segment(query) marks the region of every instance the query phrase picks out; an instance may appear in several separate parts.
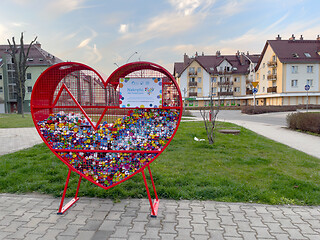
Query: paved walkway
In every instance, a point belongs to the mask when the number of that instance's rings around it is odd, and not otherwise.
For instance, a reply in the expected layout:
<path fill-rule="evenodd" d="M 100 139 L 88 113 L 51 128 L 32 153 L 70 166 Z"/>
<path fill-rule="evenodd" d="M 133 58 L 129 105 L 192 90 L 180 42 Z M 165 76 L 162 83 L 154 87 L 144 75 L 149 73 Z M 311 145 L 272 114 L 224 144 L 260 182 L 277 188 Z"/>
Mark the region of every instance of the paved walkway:
<path fill-rule="evenodd" d="M 60 199 L 45 195 L 31 195 L 0 194 L 0 239 L 114 239 L 201 239 L 228 239 L 232 240 L 243 239 L 320 239 L 320 206 L 307 207 L 303 206 L 276 206 L 242 203 L 227 203 L 211 201 L 189 201 L 185 200 L 177 201 L 160 199 L 158 218 L 150 218 L 150 207 L 147 199 L 133 199 L 123 200 L 119 203 L 114 203 L 108 199 L 87 198 L 83 197 L 63 215 L 56 215 Z M 221 120 L 234 122 L 268 137 L 279 136 L 276 140 L 288 144 L 287 138 L 292 138 L 296 143 L 303 134 L 299 134 L 294 137 L 290 136 L 291 131 L 283 128 L 283 119 L 271 114 L 247 119 L 243 116 L 237 117 L 235 112 L 230 113 L 224 112 L 219 116 Z M 0 155 L 33 146 L 34 144 L 42 142 L 34 128 L 26 128 L 24 129 L 0 129 Z M 312 155 L 319 150 L 319 139 L 301 138 L 305 139 L 299 144 L 313 146 L 310 150 L 302 149 Z"/>
<path fill-rule="evenodd" d="M 229 240 L 248 239 L 320 239 L 320 207 L 276 206 L 236 203 L 228 203 L 208 201 L 185 201 L 161 200 L 157 218 L 150 218 L 150 207 L 147 199 L 136 199 L 124 200 L 119 203 L 115 203 L 107 199 L 87 198 L 83 197 L 70 209 L 63 215 L 56 215 L 59 199 L 44 195 L 22 195 L 0 194 L 0 239 L 56 239 L 60 240 L 73 239 L 85 240 L 90 239 L 108 239 L 112 240 L 129 239 L 179 239 L 183 240 L 190 239 L 225 239 Z"/>
<path fill-rule="evenodd" d="M 0 128 L 0 155 L 4 155 L 5 154 L 14 152 L 23 149 L 31 147 L 35 145 L 43 142 L 41 138 L 37 132 L 35 128 Z"/>
<path fill-rule="evenodd" d="M 318 158 L 320 159 L 320 137 L 306 134 L 291 130 L 287 128 L 286 123 L 286 117 L 290 112 L 273 113 L 269 113 L 256 115 L 250 115 L 242 114 L 240 111 L 230 110 L 219 111 L 217 119 L 220 121 L 224 121 L 233 123 L 246 128 L 268 138 L 281 143 Z M 203 120 L 200 116 L 199 111 L 191 111 L 195 115 L 197 120 Z"/>

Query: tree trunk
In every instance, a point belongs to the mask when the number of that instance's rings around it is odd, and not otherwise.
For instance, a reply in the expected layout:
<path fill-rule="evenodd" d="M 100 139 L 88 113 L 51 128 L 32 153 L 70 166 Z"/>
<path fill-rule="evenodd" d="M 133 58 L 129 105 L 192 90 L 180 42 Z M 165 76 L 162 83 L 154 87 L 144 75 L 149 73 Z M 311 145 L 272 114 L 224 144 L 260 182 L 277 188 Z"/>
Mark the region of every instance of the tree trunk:
<path fill-rule="evenodd" d="M 18 114 L 22 114 L 22 117 L 24 117 L 24 107 L 23 109 L 25 94 L 25 79 L 26 69 L 28 68 L 27 64 L 26 64 L 30 49 L 33 43 L 36 41 L 37 37 L 29 44 L 28 48 L 26 53 L 25 54 L 23 38 L 23 33 L 21 33 L 20 43 L 20 47 L 18 48 L 15 42 L 15 40 L 13 36 L 12 39 L 12 45 L 8 38 L 7 40 L 9 44 L 10 49 L 9 53 L 13 60 L 14 67 L 15 73 L 15 80 L 17 92 L 17 106 Z"/>

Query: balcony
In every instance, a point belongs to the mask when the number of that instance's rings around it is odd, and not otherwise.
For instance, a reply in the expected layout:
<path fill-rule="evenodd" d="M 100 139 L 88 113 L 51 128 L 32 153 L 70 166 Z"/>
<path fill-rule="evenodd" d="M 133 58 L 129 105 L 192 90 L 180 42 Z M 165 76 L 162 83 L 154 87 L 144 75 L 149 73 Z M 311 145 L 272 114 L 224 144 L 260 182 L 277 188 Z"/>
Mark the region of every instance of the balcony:
<path fill-rule="evenodd" d="M 219 92 L 219 95 L 222 96 L 233 96 L 233 92 Z"/>
<path fill-rule="evenodd" d="M 192 71 L 188 73 L 190 77 L 191 76 L 197 76 L 197 72 L 196 71 L 194 72 Z"/>
<path fill-rule="evenodd" d="M 218 82 L 218 85 L 221 86 L 221 85 L 228 86 L 233 84 L 233 82 L 231 81 L 225 81 L 223 82 Z"/>
<path fill-rule="evenodd" d="M 277 67 L 277 62 L 275 61 L 268 61 L 267 64 L 268 67 L 272 67 L 273 68 Z"/>
<path fill-rule="evenodd" d="M 277 91 L 277 86 L 273 86 L 275 87 L 268 87 L 267 89 L 267 93 L 276 93 Z"/>
<path fill-rule="evenodd" d="M 189 87 L 196 87 L 197 86 L 197 82 L 189 82 Z"/>
<path fill-rule="evenodd" d="M 189 97 L 197 97 L 197 92 L 189 92 Z"/>
<path fill-rule="evenodd" d="M 268 74 L 267 77 L 268 80 L 271 81 L 277 80 L 277 74 Z"/>

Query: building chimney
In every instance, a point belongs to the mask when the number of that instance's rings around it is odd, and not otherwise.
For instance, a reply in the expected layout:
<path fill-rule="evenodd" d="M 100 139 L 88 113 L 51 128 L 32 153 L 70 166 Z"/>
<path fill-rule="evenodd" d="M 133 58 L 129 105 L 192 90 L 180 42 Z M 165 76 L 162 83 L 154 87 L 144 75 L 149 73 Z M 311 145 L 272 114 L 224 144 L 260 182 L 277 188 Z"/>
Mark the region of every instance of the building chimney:
<path fill-rule="evenodd" d="M 202 52 L 202 56 L 204 56 L 204 52 Z"/>
<path fill-rule="evenodd" d="M 39 48 L 41 48 L 41 45 L 37 40 L 33 45 Z"/>
<path fill-rule="evenodd" d="M 320 41 L 320 36 L 318 34 L 316 40 Z"/>
<path fill-rule="evenodd" d="M 300 38 L 300 40 L 303 40 L 303 35 L 301 35 Z"/>
<path fill-rule="evenodd" d="M 276 40 L 281 40 L 281 38 L 279 34 L 278 35 L 276 38 Z"/>
<path fill-rule="evenodd" d="M 241 55 L 240 54 L 239 50 L 237 50 L 236 55 L 237 56 Z"/>
<path fill-rule="evenodd" d="M 216 50 L 216 56 L 219 57 L 220 57 L 221 53 L 219 49 L 217 52 Z"/>
<path fill-rule="evenodd" d="M 196 57 L 198 57 L 198 53 L 196 51 L 195 56 Z"/>
<path fill-rule="evenodd" d="M 295 39 L 295 37 L 293 33 L 292 35 L 289 39 L 289 40 L 294 41 Z"/>
<path fill-rule="evenodd" d="M 189 60 L 189 58 L 187 54 L 185 52 L 184 55 L 184 64 L 188 64 Z"/>
<path fill-rule="evenodd" d="M 245 57 L 242 55 L 245 53 L 240 54 L 240 56 L 239 61 L 240 59 L 240 64 L 243 65 L 245 64 Z"/>
<path fill-rule="evenodd" d="M 249 56 L 249 52 L 248 50 L 246 55 Z"/>

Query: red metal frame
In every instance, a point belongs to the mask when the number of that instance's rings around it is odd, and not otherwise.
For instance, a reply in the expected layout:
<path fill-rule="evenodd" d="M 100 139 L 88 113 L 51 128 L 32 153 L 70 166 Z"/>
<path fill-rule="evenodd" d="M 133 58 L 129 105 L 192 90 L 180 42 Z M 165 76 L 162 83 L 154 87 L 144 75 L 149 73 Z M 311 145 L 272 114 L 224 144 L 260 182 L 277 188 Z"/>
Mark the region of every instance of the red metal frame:
<path fill-rule="evenodd" d="M 142 173 L 146 189 L 148 196 L 149 201 L 151 208 L 151 217 L 157 217 L 158 209 L 159 205 L 159 201 L 155 186 L 151 171 L 150 167 L 148 164 L 148 169 L 150 177 L 150 178 L 152 185 L 155 196 L 154 202 L 152 204 L 152 199 L 150 193 L 148 185 L 144 171 L 142 171 Z"/>
<path fill-rule="evenodd" d="M 61 200 L 57 215 L 60 215 L 67 211 L 71 206 L 79 200 L 78 194 L 80 186 L 81 180 L 82 180 L 82 176 L 80 175 L 76 192 L 75 197 L 72 199 L 64 206 L 63 205 L 66 193 L 68 186 L 69 181 L 72 170 L 69 167 L 69 169 L 66 181 L 65 186 Z"/>
<path fill-rule="evenodd" d="M 101 75 L 93 69 L 83 64 L 74 62 L 67 62 L 54 65 L 43 72 L 38 79 L 34 86 L 31 98 L 31 111 L 34 123 L 39 134 L 51 151 L 63 162 L 68 166 L 69 170 L 59 209 L 57 214 L 62 214 L 69 208 L 79 199 L 78 194 L 82 177 L 103 188 L 108 189 L 115 186 L 128 179 L 140 172 L 142 173 L 151 208 L 151 215 L 156 217 L 159 201 L 151 171 L 149 165 L 161 154 L 171 141 L 177 130 L 181 120 L 183 106 L 181 93 L 177 83 L 173 77 L 167 70 L 156 64 L 148 62 L 140 62 L 130 63 L 123 66 L 114 71 L 107 80 L 103 79 Z M 167 96 L 176 105 L 168 105 L 163 98 L 163 105 L 161 109 L 169 111 L 177 111 L 178 115 L 176 126 L 170 138 L 166 142 L 164 146 L 158 150 L 122 150 L 78 149 L 57 149 L 50 145 L 45 137 L 41 133 L 38 122 L 48 118 L 49 114 L 63 110 L 67 112 L 77 111 L 83 115 L 93 129 L 96 130 L 103 120 L 112 111 L 116 116 L 130 110 L 136 110 L 132 108 L 121 109 L 115 98 L 109 103 L 102 105 L 82 104 L 81 92 L 77 91 L 72 92 L 70 88 L 66 84 L 73 84 L 68 79 L 73 77 L 79 81 L 81 77 L 83 82 L 78 84 L 82 90 L 87 90 L 79 84 L 89 83 L 89 89 L 93 83 L 94 91 L 100 91 L 101 98 L 101 89 L 106 92 L 109 88 L 116 93 L 118 88 L 120 78 L 129 77 L 137 78 L 135 74 L 140 71 L 141 75 L 160 77 L 161 74 L 162 82 L 162 92 L 167 94 Z M 124 178 L 109 185 L 102 185 L 98 183 L 73 166 L 63 154 L 76 154 L 79 159 L 84 159 L 81 154 L 95 154 L 154 154 L 151 160 L 139 169 Z M 74 172 L 80 175 L 77 189 L 75 197 L 67 204 L 63 208 L 63 204 L 65 197 L 71 172 Z M 147 166 L 153 188 L 155 199 L 153 205 L 144 171 Z M 94 117 L 100 114 L 95 125 L 89 117 Z M 63 102 L 59 101 L 62 96 L 69 101 L 67 105 Z M 87 99 L 97 97 L 92 94 L 86 95 Z M 107 96 L 104 100 L 107 101 Z"/>

